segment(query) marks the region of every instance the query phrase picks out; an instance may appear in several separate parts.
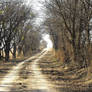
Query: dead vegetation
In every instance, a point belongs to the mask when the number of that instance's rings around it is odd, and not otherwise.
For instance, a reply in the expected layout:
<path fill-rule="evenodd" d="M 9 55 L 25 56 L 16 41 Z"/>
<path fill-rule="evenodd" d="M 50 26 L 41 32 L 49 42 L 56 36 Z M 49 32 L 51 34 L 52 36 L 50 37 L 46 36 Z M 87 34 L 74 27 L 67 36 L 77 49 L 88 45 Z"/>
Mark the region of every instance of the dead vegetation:
<path fill-rule="evenodd" d="M 19 63 L 26 59 L 27 57 L 23 58 L 10 59 L 9 62 L 5 62 L 4 60 L 0 61 L 0 83 L 1 81 L 10 71 L 11 70 L 13 70 L 11 69 Z"/>
<path fill-rule="evenodd" d="M 91 76 L 88 80 L 87 77 L 87 75 L 88 69 L 84 67 L 74 66 L 72 65 L 68 66 L 64 66 L 64 64 L 59 61 L 54 57 L 56 56 L 53 56 L 50 52 L 50 55 L 47 55 L 44 59 L 40 61 L 40 66 L 43 74 L 44 74 L 49 77 L 49 79 L 48 77 L 49 81 L 53 82 L 54 85 L 55 83 L 55 88 L 58 90 L 62 90 L 63 88 L 64 92 L 92 92 L 92 86 L 91 88 L 92 84 L 92 80 Z M 91 75 L 92 77 L 92 74 Z"/>

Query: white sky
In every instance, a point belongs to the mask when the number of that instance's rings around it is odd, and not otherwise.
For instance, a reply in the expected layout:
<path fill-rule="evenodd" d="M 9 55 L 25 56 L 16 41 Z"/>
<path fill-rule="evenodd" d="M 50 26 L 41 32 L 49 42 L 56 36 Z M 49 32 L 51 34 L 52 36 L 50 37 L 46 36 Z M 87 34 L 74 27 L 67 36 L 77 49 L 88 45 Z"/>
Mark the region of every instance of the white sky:
<path fill-rule="evenodd" d="M 40 25 L 41 22 L 44 21 L 44 15 L 42 7 L 44 6 L 39 2 L 43 1 L 45 0 L 27 0 L 29 6 L 31 2 L 33 6 L 33 8 L 38 15 L 37 17 L 39 18 L 36 19 L 36 23 Z M 45 34 L 41 35 L 44 37 L 42 37 L 44 41 L 45 40 L 47 44 L 47 49 L 53 48 L 53 43 L 52 42 L 49 34 Z"/>
<path fill-rule="evenodd" d="M 49 35 L 47 34 L 43 34 L 43 39 L 46 41 L 47 45 L 47 49 L 53 48 L 53 44 Z"/>
<path fill-rule="evenodd" d="M 36 22 L 34 22 L 38 25 L 42 24 L 40 23 L 44 21 L 44 16 L 43 18 L 44 15 L 42 7 L 43 9 L 43 5 L 40 3 L 45 1 L 44 0 L 24 0 L 28 2 L 25 2 L 29 5 L 32 5 L 33 8 L 35 13 L 37 14 Z"/>

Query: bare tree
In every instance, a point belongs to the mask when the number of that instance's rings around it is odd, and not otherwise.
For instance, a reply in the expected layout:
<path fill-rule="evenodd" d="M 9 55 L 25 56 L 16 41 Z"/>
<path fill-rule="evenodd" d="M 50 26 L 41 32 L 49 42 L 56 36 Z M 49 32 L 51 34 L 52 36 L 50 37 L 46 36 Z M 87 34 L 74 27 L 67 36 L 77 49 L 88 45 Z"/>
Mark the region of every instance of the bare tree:
<path fill-rule="evenodd" d="M 12 46 L 14 49 L 13 53 L 14 52 L 13 54 L 15 58 L 16 57 L 15 52 L 16 54 L 16 44 L 17 46 L 16 42 L 18 31 L 22 30 L 20 29 L 19 28 L 19 27 L 22 23 L 22 28 L 26 22 L 27 21 L 32 19 L 33 17 L 31 14 L 31 8 L 26 6 L 23 2 L 17 1 L 13 0 L 15 1 L 7 1 L 3 2 L 3 1 L 0 2 L 1 4 L 1 10 L 2 14 L 1 15 L 2 19 L 0 21 L 1 25 L 0 23 L 1 26 L 0 33 L 1 34 L 0 39 L 1 45 L 0 47 L 4 49 L 5 53 L 5 60 L 8 61 L 9 59 L 9 51 L 10 53 Z"/>
<path fill-rule="evenodd" d="M 47 9 L 47 12 L 49 12 L 47 18 L 49 21 L 47 23 L 51 31 L 50 30 L 50 34 L 56 34 L 53 37 L 55 44 L 56 48 L 61 49 L 64 51 L 66 61 L 70 59 L 72 62 L 77 64 L 81 66 L 87 65 L 90 61 L 90 58 L 91 56 L 88 51 L 89 51 L 91 44 L 91 27 L 90 23 L 92 15 L 92 10 L 91 3 L 92 3 L 91 1 L 83 0 L 52 0 L 48 1 L 46 0 L 45 3 L 46 3 L 45 5 Z M 58 39 L 54 39 L 55 36 Z M 66 59 L 66 56 L 68 56 L 68 59 Z M 56 42 L 57 40 L 57 44 Z"/>

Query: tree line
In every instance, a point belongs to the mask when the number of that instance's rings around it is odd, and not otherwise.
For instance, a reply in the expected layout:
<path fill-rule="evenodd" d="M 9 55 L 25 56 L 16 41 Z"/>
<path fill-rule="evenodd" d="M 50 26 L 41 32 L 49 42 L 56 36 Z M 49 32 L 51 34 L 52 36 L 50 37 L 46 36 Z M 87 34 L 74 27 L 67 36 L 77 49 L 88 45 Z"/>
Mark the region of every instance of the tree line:
<path fill-rule="evenodd" d="M 38 39 L 40 39 L 40 35 L 38 31 L 36 31 L 38 30 L 33 28 L 33 21 L 35 17 L 35 15 L 32 10 L 32 8 L 26 5 L 23 0 L 1 0 L 0 3 L 0 59 L 5 58 L 6 61 L 8 61 L 10 56 L 10 51 L 15 59 L 16 57 L 16 52 L 17 50 L 19 55 L 20 55 L 22 51 L 24 55 L 29 51 L 34 50 L 35 50 L 39 47 L 39 43 Z M 35 36 L 33 35 L 36 34 Z M 36 41 L 38 42 L 35 42 Z"/>
<path fill-rule="evenodd" d="M 90 65 L 92 58 L 92 54 L 91 56 L 92 50 L 92 1 L 90 0 L 45 0 L 45 5 L 44 3 L 46 14 L 46 19 L 44 23 L 43 24 L 48 28 L 49 32 L 52 37 L 54 45 L 54 48 L 56 52 L 58 55 L 59 60 L 63 61 L 65 65 L 66 64 L 73 64 L 81 67 L 88 66 Z"/>

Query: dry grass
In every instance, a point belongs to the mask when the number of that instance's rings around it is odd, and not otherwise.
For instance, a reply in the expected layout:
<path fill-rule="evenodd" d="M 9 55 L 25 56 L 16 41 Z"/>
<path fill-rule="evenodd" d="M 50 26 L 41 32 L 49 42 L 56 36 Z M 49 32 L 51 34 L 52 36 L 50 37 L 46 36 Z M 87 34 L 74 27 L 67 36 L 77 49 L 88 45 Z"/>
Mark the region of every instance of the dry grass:
<path fill-rule="evenodd" d="M 1 61 L 0 62 L 0 82 L 8 72 L 15 66 L 20 62 L 24 60 L 25 59 L 27 58 L 24 57 L 19 57 L 15 59 L 11 59 L 7 62 L 3 60 Z"/>
<path fill-rule="evenodd" d="M 66 67 L 63 66 L 62 62 L 58 61 L 59 60 L 55 58 L 52 54 L 53 53 L 49 53 L 44 59 L 40 61 L 40 66 L 42 70 L 42 73 L 49 77 L 49 81 L 52 81 L 56 88 L 59 89 L 64 89 L 65 91 L 66 92 L 92 92 L 92 78 L 91 78 L 88 80 L 86 80 L 87 74 L 87 70 L 86 68 L 74 67 L 73 66 L 69 67 L 68 66 Z"/>

